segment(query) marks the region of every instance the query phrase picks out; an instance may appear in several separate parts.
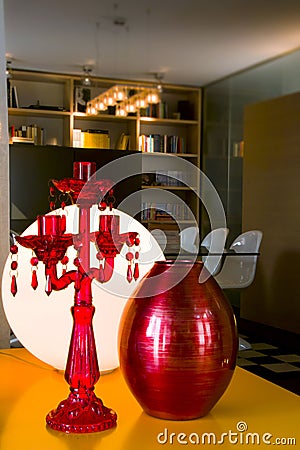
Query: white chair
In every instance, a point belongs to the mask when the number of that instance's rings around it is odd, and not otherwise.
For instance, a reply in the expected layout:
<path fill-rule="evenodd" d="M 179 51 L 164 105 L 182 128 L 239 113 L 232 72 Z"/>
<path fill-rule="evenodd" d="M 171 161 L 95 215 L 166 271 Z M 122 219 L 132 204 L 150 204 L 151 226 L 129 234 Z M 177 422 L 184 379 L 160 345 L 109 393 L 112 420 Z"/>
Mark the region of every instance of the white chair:
<path fill-rule="evenodd" d="M 195 253 L 198 254 L 199 244 L 199 228 L 195 226 L 191 226 L 193 227 L 188 227 L 184 229 L 179 233 L 180 241 L 180 248 L 187 252 L 191 253 Z"/>
<path fill-rule="evenodd" d="M 229 228 L 217 228 L 208 233 L 202 241 L 201 244 L 202 247 L 206 247 L 209 251 L 213 252 L 215 251 L 219 253 L 223 251 L 227 237 L 229 232 Z M 217 274 L 221 268 L 222 258 L 219 256 L 203 256 L 202 259 L 207 270 L 213 275 Z"/>
<path fill-rule="evenodd" d="M 259 251 L 263 233 L 258 230 L 253 230 L 240 234 L 229 248 L 235 251 L 237 255 L 227 256 L 223 265 L 222 269 L 219 274 L 214 277 L 222 289 L 240 289 L 248 287 L 252 283 L 255 276 L 257 259 L 257 255 L 244 255 L 244 253 L 255 253 Z M 251 344 L 239 336 L 239 350 L 248 350 L 252 348 Z M 242 255 L 238 255 L 239 253 L 243 253 Z"/>
<path fill-rule="evenodd" d="M 240 289 L 248 287 L 253 281 L 255 275 L 257 259 L 257 255 L 241 255 L 237 255 L 227 256 L 220 272 L 214 277 L 222 289 Z M 236 238 L 230 247 L 235 253 L 258 253 L 262 238 L 262 232 L 258 230 L 251 230 L 240 235 Z"/>

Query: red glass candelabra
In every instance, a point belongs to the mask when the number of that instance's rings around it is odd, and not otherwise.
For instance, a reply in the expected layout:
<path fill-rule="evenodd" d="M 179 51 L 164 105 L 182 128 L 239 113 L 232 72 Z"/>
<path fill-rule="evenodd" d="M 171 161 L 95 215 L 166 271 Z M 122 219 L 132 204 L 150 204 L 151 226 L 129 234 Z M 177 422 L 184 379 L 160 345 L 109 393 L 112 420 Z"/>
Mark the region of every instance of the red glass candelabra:
<path fill-rule="evenodd" d="M 52 429 L 69 433 L 83 433 L 103 431 L 115 426 L 117 418 L 116 412 L 106 406 L 94 393 L 94 387 L 100 376 L 92 322 L 95 309 L 92 303 L 92 280 L 95 279 L 102 283 L 109 281 L 114 271 L 114 259 L 125 243 L 128 247 L 126 258 L 128 263 L 127 278 L 129 282 L 139 277 L 138 258 L 139 238 L 136 232 L 119 233 L 119 216 L 112 214 L 113 191 L 111 182 L 106 180 L 96 180 L 85 185 L 96 169 L 95 163 L 77 162 L 74 166 L 74 177 L 61 180 L 52 180 L 53 184 L 50 189 L 50 208 L 54 208 L 53 195 L 53 185 L 63 197 L 69 196 L 74 204 L 76 202 L 79 209 L 79 232 L 75 235 L 66 233 L 66 215 L 50 214 L 38 217 L 38 235 L 20 236 L 16 237 L 17 242 L 24 247 L 32 249 L 35 255 L 31 258 L 32 272 L 31 286 L 36 290 L 38 283 L 36 273 L 36 267 L 39 261 L 44 262 L 46 282 L 45 290 L 49 296 L 53 290 L 61 290 L 74 283 L 75 294 L 74 305 L 71 309 L 73 317 L 73 327 L 65 373 L 65 378 L 70 387 L 70 393 L 68 398 L 59 403 L 58 407 L 47 414 L 46 422 Z M 15 296 L 17 292 L 17 282 L 16 278 L 18 245 L 11 246 L 12 260 L 11 264 L 12 274 L 11 292 Z M 90 212 L 92 205 L 99 202 L 100 211 L 99 222 L 99 231 L 90 232 Z M 68 258 L 65 254 L 71 244 L 78 251 L 74 263 L 76 269 L 67 271 Z M 90 242 L 96 244 L 99 267 L 90 267 Z M 57 266 L 60 261 L 65 266 L 60 277 L 57 272 Z M 110 214 L 105 213 L 108 207 Z"/>

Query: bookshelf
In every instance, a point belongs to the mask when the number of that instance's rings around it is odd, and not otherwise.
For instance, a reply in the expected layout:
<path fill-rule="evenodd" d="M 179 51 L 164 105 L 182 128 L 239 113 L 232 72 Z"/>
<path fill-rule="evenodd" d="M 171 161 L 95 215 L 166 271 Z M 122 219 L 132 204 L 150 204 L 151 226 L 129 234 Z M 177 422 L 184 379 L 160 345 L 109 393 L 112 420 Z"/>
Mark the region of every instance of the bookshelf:
<path fill-rule="evenodd" d="M 171 155 L 177 157 L 175 166 L 170 169 L 166 158 L 167 170 L 180 173 L 182 162 L 189 162 L 199 169 L 200 165 L 201 88 L 164 84 L 160 104 L 154 108 L 141 110 L 139 114 L 122 117 L 105 112 L 94 116 L 88 115 L 84 112 L 84 105 L 81 104 L 83 96 L 92 98 L 116 84 L 154 85 L 152 83 L 91 77 L 92 84 L 88 87 L 82 87 L 80 75 L 50 73 L 13 69 L 10 83 L 17 95 L 18 107 L 8 107 L 9 130 L 29 129 L 34 126 L 41 130 L 43 138 L 39 144 L 69 147 L 82 147 L 80 131 L 93 132 L 101 144 L 91 145 L 91 136 L 86 134 L 88 147 L 118 148 L 122 140 L 121 147 L 127 150 L 140 150 L 142 154 L 142 170 L 145 175 L 151 167 L 154 186 L 164 192 L 170 192 L 188 205 L 197 221 L 199 221 L 199 200 L 193 189 L 183 185 L 176 185 L 169 182 L 165 184 L 157 181 L 153 169 L 158 163 L 157 156 Z M 176 225 L 172 219 L 160 216 L 159 220 L 146 219 L 142 221 L 150 228 L 171 228 Z M 156 152 L 152 144 L 151 150 L 141 147 L 142 136 L 146 138 L 160 139 L 159 151 L 156 143 Z M 148 201 L 146 192 L 150 187 L 142 184 L 142 204 Z M 190 220 L 182 213 L 182 223 L 189 227 Z M 125 142 L 120 138 L 126 136 Z M 151 164 L 149 156 L 153 159 Z M 24 138 L 24 133 L 19 137 Z"/>
<path fill-rule="evenodd" d="M 18 108 L 8 108 L 8 119 L 10 129 L 18 130 L 25 126 L 28 128 L 34 126 L 43 131 L 44 137 L 44 144 L 59 145 L 70 145 L 71 115 L 71 102 L 72 80 L 68 76 L 56 74 L 26 71 L 13 69 L 12 72 L 12 77 L 9 81 L 11 86 L 16 88 L 18 100 Z"/>
<path fill-rule="evenodd" d="M 143 142 L 139 141 L 140 149 L 143 153 L 142 163 L 143 169 L 142 202 L 142 222 L 150 230 L 156 234 L 158 229 L 164 231 L 166 244 L 165 253 L 177 253 L 180 246 L 179 233 L 182 228 L 193 226 L 200 221 L 199 198 L 197 194 L 199 183 L 198 174 L 195 174 L 191 165 L 196 169 L 200 167 L 200 153 L 201 93 L 200 89 L 173 87 L 163 89 L 162 100 L 167 105 L 168 117 L 139 117 L 139 136 L 143 136 Z M 178 106 L 180 102 L 184 105 L 190 105 L 190 108 L 178 115 Z M 151 196 L 152 189 L 159 189 L 161 193 L 154 190 Z M 148 145 L 143 143 L 148 139 Z M 155 172 L 156 168 L 159 169 L 159 173 Z"/>

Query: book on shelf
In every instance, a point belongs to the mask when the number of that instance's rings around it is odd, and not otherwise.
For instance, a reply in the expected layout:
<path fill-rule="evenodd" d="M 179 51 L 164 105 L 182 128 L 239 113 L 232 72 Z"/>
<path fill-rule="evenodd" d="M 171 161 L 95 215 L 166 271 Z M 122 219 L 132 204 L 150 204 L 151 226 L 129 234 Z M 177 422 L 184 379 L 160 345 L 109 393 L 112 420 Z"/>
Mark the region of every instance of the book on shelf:
<path fill-rule="evenodd" d="M 12 143 L 17 142 L 26 142 L 33 143 L 36 145 L 44 145 L 44 140 L 45 136 L 44 129 L 34 124 L 30 125 L 23 125 L 17 129 L 13 124 L 9 129 L 10 140 Z"/>
<path fill-rule="evenodd" d="M 73 129 L 73 147 L 90 148 L 99 148 L 106 149 L 110 148 L 110 138 L 108 130 L 92 129 L 83 130 L 77 129 Z"/>
<path fill-rule="evenodd" d="M 142 134 L 139 137 L 139 151 L 144 152 L 149 152 L 172 153 L 185 153 L 185 140 L 183 137 L 175 135 L 168 135 L 152 134 L 148 135 Z"/>
<path fill-rule="evenodd" d="M 184 187 L 189 185 L 189 175 L 187 172 L 181 171 L 170 171 L 166 170 L 168 171 L 161 171 L 158 173 L 156 173 L 156 185 L 175 187 Z"/>
<path fill-rule="evenodd" d="M 167 141 L 166 153 L 185 153 L 184 139 L 182 137 L 175 135 L 171 135 L 173 136 L 168 136 Z"/>
<path fill-rule="evenodd" d="M 155 212 L 155 220 L 160 221 L 170 221 L 174 220 L 172 216 L 166 212 L 165 211 L 157 210 Z"/>
<path fill-rule="evenodd" d="M 129 149 L 130 141 L 130 136 L 129 134 L 121 133 L 116 143 L 115 148 L 115 149 L 122 150 L 127 150 Z"/>
<path fill-rule="evenodd" d="M 146 202 L 142 202 L 142 208 L 141 219 L 145 221 L 161 221 L 186 220 L 192 220 L 191 213 L 187 205 L 180 203 L 164 203 Z"/>
<path fill-rule="evenodd" d="M 11 103 L 11 107 L 14 108 L 19 108 L 19 104 L 17 90 L 16 86 L 11 86 L 11 97 L 10 95 Z"/>
<path fill-rule="evenodd" d="M 12 83 L 8 78 L 7 80 L 7 106 L 10 108 L 19 108 L 19 104 L 17 91 L 17 87 L 14 85 Z"/>
<path fill-rule="evenodd" d="M 73 147 L 78 148 L 82 147 L 81 138 L 81 129 L 75 129 L 74 127 L 73 132 Z"/>
<path fill-rule="evenodd" d="M 146 107 L 140 109 L 140 116 L 143 117 L 162 118 L 162 119 L 167 118 L 168 118 L 168 106 L 166 102 L 162 101 L 155 104 L 150 104 Z"/>
<path fill-rule="evenodd" d="M 23 137 L 13 136 L 10 141 L 12 143 L 24 143 L 33 144 L 34 146 L 35 142 L 34 144 L 34 139 L 32 138 Z"/>

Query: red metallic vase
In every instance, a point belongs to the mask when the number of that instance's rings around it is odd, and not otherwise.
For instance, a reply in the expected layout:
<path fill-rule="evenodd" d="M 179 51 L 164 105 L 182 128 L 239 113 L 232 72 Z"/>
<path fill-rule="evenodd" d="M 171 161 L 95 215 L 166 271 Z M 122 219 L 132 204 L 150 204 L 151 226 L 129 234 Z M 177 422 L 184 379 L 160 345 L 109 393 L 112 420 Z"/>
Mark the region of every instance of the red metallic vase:
<path fill-rule="evenodd" d="M 120 367 L 130 390 L 146 413 L 159 418 L 174 420 L 186 420 L 198 418 L 206 415 L 225 392 L 235 369 L 238 341 L 235 319 L 232 309 L 221 289 L 213 277 L 206 277 L 206 282 L 199 282 L 200 271 L 206 271 L 202 262 L 176 261 L 158 261 L 143 279 L 134 294 L 125 307 L 120 326 Z"/>

